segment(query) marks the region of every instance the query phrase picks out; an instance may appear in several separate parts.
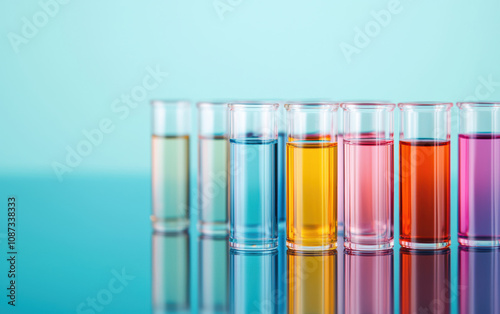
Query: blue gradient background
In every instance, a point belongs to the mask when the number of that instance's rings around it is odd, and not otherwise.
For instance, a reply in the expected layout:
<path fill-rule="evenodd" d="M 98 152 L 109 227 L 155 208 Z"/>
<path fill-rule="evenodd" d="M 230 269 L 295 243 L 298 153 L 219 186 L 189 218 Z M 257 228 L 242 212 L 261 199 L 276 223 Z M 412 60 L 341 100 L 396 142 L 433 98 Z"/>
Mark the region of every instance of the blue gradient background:
<path fill-rule="evenodd" d="M 211 1 L 69 1 L 16 52 L 9 40 L 9 33 L 21 34 L 24 17 L 31 19 L 41 8 L 38 1 L 29 0 L 20 2 L 6 0 L 0 3 L 0 135 L 0 199 L 6 208 L 8 195 L 18 198 L 18 305 L 14 311 L 6 305 L 7 300 L 0 295 L 0 311 L 54 313 L 75 311 L 78 305 L 105 288 L 112 276 L 111 271 L 125 269 L 136 278 L 104 308 L 107 313 L 150 312 L 150 113 L 148 102 L 150 98 L 185 98 L 194 100 L 221 98 L 278 99 L 329 98 L 338 100 L 379 99 L 395 101 L 432 100 L 459 101 L 475 97 L 487 100 L 500 100 L 500 86 L 485 86 L 483 80 L 500 81 L 499 49 L 500 1 L 400 1 L 401 11 L 348 63 L 340 47 L 341 42 L 352 44 L 357 28 L 364 29 L 374 18 L 370 12 L 386 9 L 391 1 L 241 1 L 220 19 Z M 64 162 L 67 145 L 74 148 L 84 137 L 81 131 L 96 128 L 103 117 L 110 119 L 115 127 L 91 153 L 60 182 L 53 171 L 52 162 Z M 158 67 L 169 74 L 156 88 L 148 92 L 126 118 L 112 110 L 113 102 L 140 84 L 150 68 Z M 457 207 L 457 124 L 454 118 L 452 150 L 452 233 L 456 235 Z M 1 214 L 0 224 L 0 288 L 6 285 L 5 237 L 6 215 Z M 196 144 L 193 140 L 192 170 L 193 204 L 196 199 Z M 452 251 L 452 278 L 456 278 L 456 250 Z M 398 261 L 395 257 L 396 297 L 398 285 Z M 397 133 L 399 117 L 396 113 L 394 129 Z M 192 257 L 196 258 L 196 246 L 192 245 Z M 193 113 L 193 136 L 197 132 Z M 192 278 L 196 278 L 196 269 L 192 266 Z"/>

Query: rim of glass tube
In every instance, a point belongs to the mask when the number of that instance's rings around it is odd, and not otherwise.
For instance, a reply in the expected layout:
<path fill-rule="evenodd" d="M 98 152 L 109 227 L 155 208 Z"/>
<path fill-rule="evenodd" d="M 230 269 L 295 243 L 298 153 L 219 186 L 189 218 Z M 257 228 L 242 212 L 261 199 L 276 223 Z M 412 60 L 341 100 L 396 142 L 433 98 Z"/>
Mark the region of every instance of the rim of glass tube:
<path fill-rule="evenodd" d="M 220 107 L 227 106 L 229 102 L 227 101 L 201 101 L 196 104 L 198 108 L 215 107 Z"/>
<path fill-rule="evenodd" d="M 337 110 L 339 107 L 339 103 L 337 102 L 321 101 L 310 102 L 288 101 L 290 102 L 285 102 L 284 107 L 286 110 L 301 109 L 324 109 Z"/>
<path fill-rule="evenodd" d="M 401 110 L 407 108 L 424 108 L 443 109 L 448 109 L 452 108 L 453 104 L 454 103 L 448 102 L 443 102 L 429 101 L 427 102 L 424 101 L 420 102 L 411 102 L 399 103 L 398 106 Z"/>
<path fill-rule="evenodd" d="M 393 111 L 396 106 L 396 104 L 391 102 L 381 101 L 374 101 L 370 102 L 342 102 L 340 105 L 341 108 L 345 110 L 352 109 L 361 109 L 359 108 L 366 109 L 389 109 L 389 111 Z"/>
<path fill-rule="evenodd" d="M 190 102 L 188 100 L 172 99 L 173 100 L 167 99 L 154 99 L 149 103 L 153 106 L 171 105 L 186 106 L 190 106 Z"/>
<path fill-rule="evenodd" d="M 500 102 L 494 102 L 496 101 L 491 102 L 485 101 L 486 102 L 481 102 L 477 101 L 479 102 L 457 102 L 456 104 L 459 109 L 473 107 L 485 107 L 489 108 L 500 107 Z"/>
<path fill-rule="evenodd" d="M 229 109 L 254 109 L 275 110 L 279 107 L 279 103 L 273 102 L 269 102 L 247 101 L 240 101 L 236 102 L 232 101 L 234 102 L 228 102 L 227 104 Z"/>

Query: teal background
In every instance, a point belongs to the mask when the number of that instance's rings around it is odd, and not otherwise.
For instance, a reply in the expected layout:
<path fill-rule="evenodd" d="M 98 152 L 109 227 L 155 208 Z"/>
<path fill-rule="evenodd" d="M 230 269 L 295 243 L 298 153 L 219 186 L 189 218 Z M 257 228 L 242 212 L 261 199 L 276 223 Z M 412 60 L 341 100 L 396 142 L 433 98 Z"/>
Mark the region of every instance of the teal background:
<path fill-rule="evenodd" d="M 500 100 L 500 64 L 499 60 L 500 2 L 491 0 L 478 2 L 464 1 L 373 1 L 274 1 L 222 0 L 230 8 L 221 19 L 214 7 L 214 1 L 68 1 L 58 7 L 34 36 L 18 46 L 11 44 L 12 33 L 21 35 L 25 17 L 29 20 L 44 10 L 40 4 L 51 1 L 4 1 L 0 1 L 0 205 L 5 213 L 8 195 L 18 198 L 19 306 L 12 311 L 0 293 L 0 311 L 54 313 L 74 311 L 79 304 L 105 287 L 112 276 L 111 271 L 126 268 L 135 278 L 104 310 L 109 313 L 146 312 L 150 311 L 150 182 L 150 117 L 149 100 L 153 98 L 182 98 L 194 101 L 210 99 L 284 99 L 329 98 L 337 100 L 389 100 L 395 102 L 421 100 L 454 101 L 479 99 Z M 73 149 L 85 138 L 82 131 L 96 129 L 102 119 L 109 119 L 114 127 L 81 163 L 59 179 L 53 169 L 53 162 L 64 163 L 67 145 Z M 348 62 L 341 49 L 341 43 L 353 44 L 357 29 L 363 30 L 375 20 L 372 11 L 386 10 L 395 5 L 399 13 L 391 15 L 391 20 Z M 169 74 L 153 89 L 148 91 L 126 115 L 123 101 L 113 108 L 116 99 L 140 86 L 148 71 L 157 67 Z M 457 118 L 452 123 L 453 137 L 452 233 L 456 234 Z M 0 223 L 0 288 L 6 284 L 5 235 L 6 215 L 1 214 Z M 192 200 L 196 200 L 196 144 L 193 140 L 192 172 L 193 191 Z M 397 255 L 395 251 L 395 277 L 397 282 Z M 456 278 L 456 262 L 452 269 L 452 278 Z M 197 130 L 193 112 L 193 136 Z M 399 120 L 396 112 L 395 131 Z M 196 259 L 196 246 L 191 246 Z"/>

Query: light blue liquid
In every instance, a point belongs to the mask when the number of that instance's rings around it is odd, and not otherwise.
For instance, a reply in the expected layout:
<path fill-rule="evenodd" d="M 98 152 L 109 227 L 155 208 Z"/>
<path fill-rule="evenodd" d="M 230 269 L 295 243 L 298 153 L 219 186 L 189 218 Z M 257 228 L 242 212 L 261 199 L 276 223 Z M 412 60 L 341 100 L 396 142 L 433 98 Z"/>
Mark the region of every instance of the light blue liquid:
<path fill-rule="evenodd" d="M 277 160 L 278 167 L 277 171 L 278 175 L 278 221 L 280 229 L 285 227 L 286 219 L 286 157 L 286 133 L 279 133 L 278 138 L 278 162 Z"/>
<path fill-rule="evenodd" d="M 278 242 L 277 215 L 277 140 L 264 140 L 254 139 L 238 140 L 230 139 L 230 243 L 232 247 L 243 249 L 269 249 L 277 247 Z"/>

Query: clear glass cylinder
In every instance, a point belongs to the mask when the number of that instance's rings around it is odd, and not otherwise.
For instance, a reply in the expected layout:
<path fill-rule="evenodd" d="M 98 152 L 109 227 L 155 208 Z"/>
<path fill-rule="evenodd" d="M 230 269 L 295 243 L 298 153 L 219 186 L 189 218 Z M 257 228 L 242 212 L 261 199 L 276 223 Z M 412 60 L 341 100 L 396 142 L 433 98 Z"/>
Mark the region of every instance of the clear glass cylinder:
<path fill-rule="evenodd" d="M 458 280 L 459 294 L 459 313 L 500 313 L 500 248 L 480 248 L 459 246 L 459 276 Z"/>
<path fill-rule="evenodd" d="M 450 116 L 452 103 L 432 103 L 402 103 L 398 105 L 401 111 L 401 121 L 399 149 L 400 157 L 399 167 L 400 239 L 401 246 L 416 249 L 440 249 L 448 247 L 451 241 L 450 230 Z"/>
<path fill-rule="evenodd" d="M 438 250 L 413 250 L 405 248 L 400 248 L 400 314 L 428 313 L 450 313 L 452 298 L 452 287 L 450 281 L 450 249 Z"/>
<path fill-rule="evenodd" d="M 191 312 L 190 297 L 190 270 L 189 235 L 186 231 L 175 233 L 166 233 L 154 232 L 152 236 L 152 307 L 153 313 L 184 313 L 186 314 Z"/>
<path fill-rule="evenodd" d="M 228 237 L 215 237 L 203 235 L 199 239 L 199 261 L 198 265 L 199 272 L 198 276 L 199 280 L 199 290 L 198 297 L 199 313 L 229 313 L 229 250 Z"/>
<path fill-rule="evenodd" d="M 345 275 L 344 284 L 345 304 L 345 313 L 361 314 L 366 313 L 394 313 L 394 298 L 393 249 L 388 250 L 370 252 L 347 250 L 344 251 Z"/>
<path fill-rule="evenodd" d="M 278 134 L 278 159 L 277 163 L 278 189 L 277 194 L 278 192 L 277 212 L 278 210 L 278 225 L 280 230 L 284 230 L 286 226 L 286 141 L 286 112 L 284 106 L 280 105 L 277 112 Z"/>
<path fill-rule="evenodd" d="M 230 245 L 235 248 L 250 250 L 273 249 L 277 247 L 278 243 L 277 208 L 277 144 L 278 140 L 276 112 L 278 105 L 273 103 L 247 103 L 241 102 L 229 104 L 229 110 L 230 128 L 229 132 L 230 150 L 230 238 Z"/>
<path fill-rule="evenodd" d="M 358 250 L 385 250 L 393 247 L 394 175 L 393 111 L 396 105 L 389 103 L 379 102 L 361 103 L 342 103 L 344 114 L 344 222 L 344 246 L 349 249 Z"/>
<path fill-rule="evenodd" d="M 344 136 L 343 115 L 339 114 L 338 122 L 339 122 L 337 139 L 338 145 L 337 144 L 338 149 L 337 154 L 338 158 L 337 167 L 338 172 L 337 186 L 338 191 L 337 194 L 337 210 L 338 232 L 339 236 L 344 236 Z"/>
<path fill-rule="evenodd" d="M 337 114 L 338 104 L 323 102 L 325 103 L 288 103 L 284 106 L 287 110 L 287 231 L 287 246 L 292 249 L 299 250 L 331 250 L 337 248 Z"/>
<path fill-rule="evenodd" d="M 201 233 L 205 234 L 216 235 L 226 234 L 228 231 L 228 191 L 227 187 L 228 161 L 227 120 L 227 103 L 221 102 L 201 102 L 197 103 L 198 111 L 198 203 L 199 215 L 198 228 Z"/>
<path fill-rule="evenodd" d="M 458 103 L 460 120 L 459 143 L 459 221 L 458 240 L 460 244 L 468 246 L 500 246 L 500 102 L 490 103 Z"/>
<path fill-rule="evenodd" d="M 231 249 L 230 252 L 230 313 L 278 313 L 278 306 L 277 295 L 278 290 L 277 271 L 277 250 L 271 250 L 256 252 Z"/>
<path fill-rule="evenodd" d="M 288 287 L 288 313 L 337 313 L 337 254 L 336 250 L 325 252 L 303 252 L 287 250 L 288 262 L 288 276 L 289 280 Z"/>
<path fill-rule="evenodd" d="M 160 231 L 179 231 L 187 229 L 189 224 L 189 135 L 191 126 L 190 113 L 190 104 L 186 101 L 171 101 L 153 100 L 152 105 L 152 180 L 152 220 L 154 229 Z"/>

